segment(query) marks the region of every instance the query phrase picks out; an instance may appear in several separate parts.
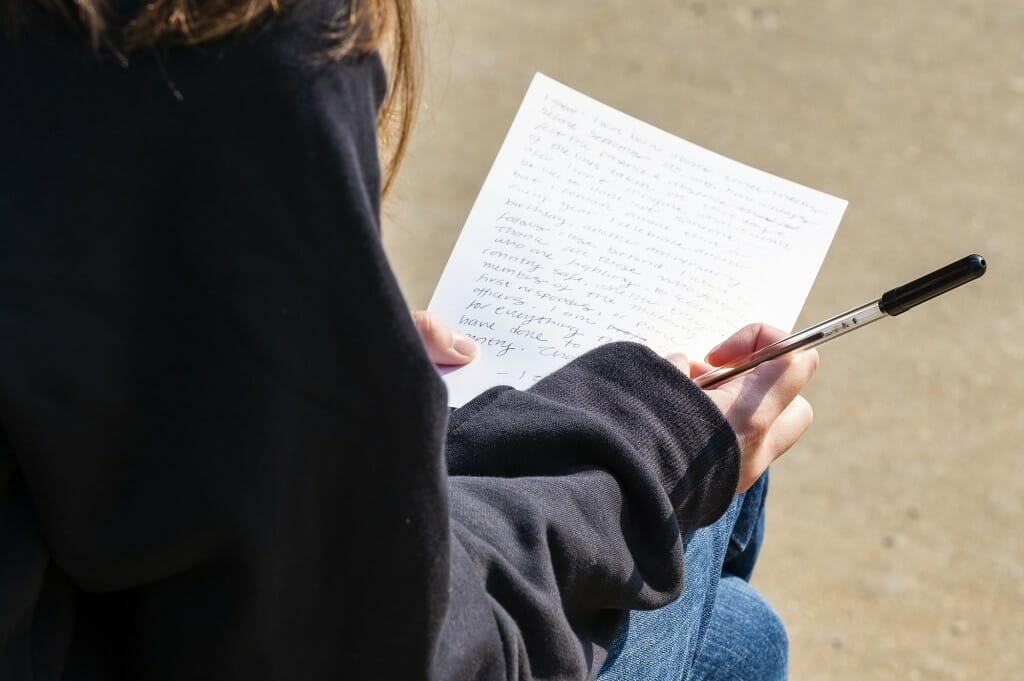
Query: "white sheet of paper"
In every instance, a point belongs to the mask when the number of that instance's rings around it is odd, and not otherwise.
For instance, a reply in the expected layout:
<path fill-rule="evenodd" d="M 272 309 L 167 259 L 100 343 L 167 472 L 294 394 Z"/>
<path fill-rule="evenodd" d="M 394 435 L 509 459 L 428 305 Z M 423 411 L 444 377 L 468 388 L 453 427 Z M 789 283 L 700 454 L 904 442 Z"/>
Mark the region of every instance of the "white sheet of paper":
<path fill-rule="evenodd" d="M 660 353 L 681 351 L 691 358 L 702 358 L 713 346 L 747 323 L 760 322 L 791 330 L 805 301 L 845 209 L 847 202 L 732 161 L 611 108 L 537 73 L 476 200 L 428 308 L 435 314 L 481 344 L 481 354 L 466 367 L 443 371 L 451 406 L 459 406 L 491 387 L 504 384 L 524 389 L 584 352 L 613 340 L 639 341 Z"/>

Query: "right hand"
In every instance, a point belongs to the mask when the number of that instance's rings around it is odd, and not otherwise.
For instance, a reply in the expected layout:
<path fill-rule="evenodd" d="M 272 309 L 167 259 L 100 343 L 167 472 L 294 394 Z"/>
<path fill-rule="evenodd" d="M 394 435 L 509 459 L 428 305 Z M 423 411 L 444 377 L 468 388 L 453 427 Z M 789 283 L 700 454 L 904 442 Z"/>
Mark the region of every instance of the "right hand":
<path fill-rule="evenodd" d="M 810 403 L 799 394 L 815 372 L 819 357 L 815 350 L 805 350 L 763 363 L 754 370 L 707 391 L 707 395 L 719 408 L 736 433 L 741 450 L 742 461 L 737 493 L 745 491 L 761 476 L 771 463 L 789 449 L 809 427 L 814 419 Z M 743 328 L 714 349 L 703 362 L 691 362 L 680 354 L 668 355 L 668 359 L 691 377 L 696 377 L 715 367 L 746 356 L 789 335 L 780 330 L 760 323 Z"/>

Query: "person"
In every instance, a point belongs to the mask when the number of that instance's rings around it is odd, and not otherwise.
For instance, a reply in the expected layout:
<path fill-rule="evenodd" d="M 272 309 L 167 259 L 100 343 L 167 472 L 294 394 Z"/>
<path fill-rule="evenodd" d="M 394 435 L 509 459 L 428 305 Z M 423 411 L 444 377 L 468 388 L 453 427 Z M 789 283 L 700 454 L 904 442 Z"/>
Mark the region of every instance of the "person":
<path fill-rule="evenodd" d="M 712 524 L 682 537 L 687 575 L 683 592 L 674 602 L 654 611 L 631 611 L 620 628 L 596 681 L 684 681 L 780 681 L 788 678 L 788 639 L 783 623 L 770 604 L 749 584 L 764 536 L 764 512 L 768 481 L 767 470 L 750 489 L 737 495 L 724 515 Z M 440 366 L 464 365 L 472 361 L 479 351 L 470 340 L 425 311 L 415 311 L 413 317 L 431 361 Z M 707 365 L 695 364 L 689 368 L 695 375 L 711 368 Z M 715 358 L 719 364 L 729 361 L 731 354 Z"/>
<path fill-rule="evenodd" d="M 719 389 L 703 392 L 689 380 L 690 363 L 627 343 L 609 344 L 588 353 L 524 391 L 494 388 L 449 416 L 443 386 L 403 302 L 378 240 L 380 200 L 388 179 L 378 160 L 378 126 L 414 88 L 409 65 L 410 8 L 405 0 L 226 0 L 206 4 L 183 0 L 12 0 L 1 8 L 0 135 L 0 679 L 490 679 L 591 678 L 599 672 L 627 612 L 660 608 L 674 602 L 685 582 L 683 539 L 715 523 L 809 425 L 812 413 L 799 393 L 816 368 L 813 353 L 771 362 Z M 710 360 L 746 353 L 773 339 L 778 332 L 754 325 L 735 335 Z M 390 86 L 378 48 L 387 35 L 393 42 Z"/>

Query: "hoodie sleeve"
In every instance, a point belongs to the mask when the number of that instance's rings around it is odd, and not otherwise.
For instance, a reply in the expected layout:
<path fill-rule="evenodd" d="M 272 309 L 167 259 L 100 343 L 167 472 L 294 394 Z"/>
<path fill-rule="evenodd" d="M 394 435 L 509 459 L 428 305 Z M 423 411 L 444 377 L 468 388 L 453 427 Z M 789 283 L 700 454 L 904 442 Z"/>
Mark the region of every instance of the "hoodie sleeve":
<path fill-rule="evenodd" d="M 625 610 L 658 608 L 679 595 L 684 578 L 681 535 L 715 521 L 728 508 L 738 479 L 739 453 L 732 431 L 710 400 L 672 365 L 639 345 L 610 344 L 583 356 L 524 392 L 495 388 L 454 413 L 448 439 L 452 533 L 450 602 L 439 665 L 448 665 L 438 678 L 457 678 L 457 671 L 469 663 L 473 678 L 516 679 L 587 678 L 597 673 Z M 452 622 L 463 623 L 458 635 Z"/>
<path fill-rule="evenodd" d="M 524 392 L 494 389 L 448 418 L 443 386 L 423 351 L 380 244 L 376 118 L 385 80 L 377 56 L 323 63 L 309 58 L 309 46 L 324 26 L 314 3 L 251 34 L 199 49 L 132 53 L 128 66 L 90 52 L 78 35 L 0 45 L 0 86 L 9 104 L 0 109 L 0 464 L 0 677 L 158 680 L 477 679 L 583 678 L 594 673 L 625 609 L 658 607 L 681 589 L 681 533 L 710 522 L 725 509 L 735 484 L 738 456 L 733 435 L 709 401 L 669 364 L 637 346 L 616 345 L 596 350 Z"/>

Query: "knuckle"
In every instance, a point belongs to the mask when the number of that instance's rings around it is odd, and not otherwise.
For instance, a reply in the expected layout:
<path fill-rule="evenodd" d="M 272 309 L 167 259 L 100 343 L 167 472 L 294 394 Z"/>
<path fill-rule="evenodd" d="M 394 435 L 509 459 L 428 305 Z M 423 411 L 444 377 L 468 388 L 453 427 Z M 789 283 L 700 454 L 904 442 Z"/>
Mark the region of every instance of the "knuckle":
<path fill-rule="evenodd" d="M 425 338 L 432 338 L 437 334 L 438 330 L 436 317 L 424 310 L 419 310 L 412 312 L 414 323 L 422 336 Z"/>
<path fill-rule="evenodd" d="M 771 428 L 773 421 L 763 409 L 758 409 L 749 416 L 746 423 L 746 429 L 750 437 L 757 441 L 763 441 Z"/>
<path fill-rule="evenodd" d="M 419 327 L 424 324 L 429 323 L 430 313 L 425 310 L 415 310 L 410 313 L 414 323 Z"/>
<path fill-rule="evenodd" d="M 759 347 L 763 343 L 761 338 L 765 325 L 761 323 L 752 323 L 741 329 L 737 336 L 742 338 L 750 347 L 755 348 Z"/>
<path fill-rule="evenodd" d="M 820 362 L 820 357 L 816 349 L 812 349 L 802 354 L 806 355 L 807 373 L 809 379 L 816 371 Z"/>
<path fill-rule="evenodd" d="M 811 380 L 817 369 L 819 361 L 817 350 L 811 350 L 795 353 L 785 358 L 781 358 L 785 363 L 784 372 L 786 376 L 785 381 L 786 386 L 795 396 Z"/>
<path fill-rule="evenodd" d="M 756 330 L 755 337 L 755 345 L 758 349 L 782 339 L 789 335 L 780 329 L 763 323 L 754 325 Z"/>

